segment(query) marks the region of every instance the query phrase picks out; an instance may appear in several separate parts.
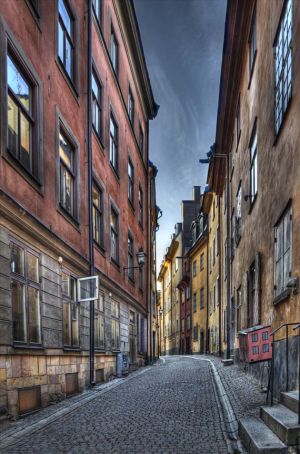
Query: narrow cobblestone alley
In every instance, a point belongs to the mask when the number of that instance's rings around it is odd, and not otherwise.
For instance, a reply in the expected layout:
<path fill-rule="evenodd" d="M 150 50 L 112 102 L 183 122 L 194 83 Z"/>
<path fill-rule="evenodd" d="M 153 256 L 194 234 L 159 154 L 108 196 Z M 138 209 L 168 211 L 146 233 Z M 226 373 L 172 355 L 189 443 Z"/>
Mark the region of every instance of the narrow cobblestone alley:
<path fill-rule="evenodd" d="M 66 415 L 58 419 L 40 430 L 33 427 L 29 433 L 4 449 L 0 447 L 0 453 L 32 453 L 157 453 L 202 453 L 219 454 L 227 452 L 227 444 L 214 391 L 208 362 L 185 357 L 166 358 L 167 359 L 127 380 Z"/>

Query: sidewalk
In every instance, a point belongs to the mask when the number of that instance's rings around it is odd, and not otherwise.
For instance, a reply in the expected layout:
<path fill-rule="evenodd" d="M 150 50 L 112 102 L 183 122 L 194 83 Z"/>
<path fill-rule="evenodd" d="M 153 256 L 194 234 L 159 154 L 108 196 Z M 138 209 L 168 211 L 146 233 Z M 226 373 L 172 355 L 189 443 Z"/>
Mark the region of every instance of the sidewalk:
<path fill-rule="evenodd" d="M 206 358 L 213 362 L 221 379 L 225 390 L 229 399 L 237 420 L 238 420 L 245 416 L 259 416 L 259 410 L 261 405 L 265 405 L 266 399 L 266 393 L 262 393 L 259 381 L 252 375 L 243 371 L 241 367 L 235 364 L 228 366 L 224 366 L 221 358 L 211 355 L 202 355 L 203 358 Z M 201 355 L 192 355 L 195 356 L 201 357 Z"/>

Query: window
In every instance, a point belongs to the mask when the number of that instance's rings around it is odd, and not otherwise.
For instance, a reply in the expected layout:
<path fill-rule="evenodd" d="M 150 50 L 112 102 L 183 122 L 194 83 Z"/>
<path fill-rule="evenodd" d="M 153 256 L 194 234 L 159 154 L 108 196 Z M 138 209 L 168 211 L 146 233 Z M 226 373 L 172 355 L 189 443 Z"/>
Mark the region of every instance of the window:
<path fill-rule="evenodd" d="M 94 13 L 98 23 L 101 28 L 102 22 L 102 4 L 103 0 L 92 0 L 92 4 L 93 10 Z"/>
<path fill-rule="evenodd" d="M 38 0 L 28 0 L 29 4 L 37 19 L 41 18 L 40 17 L 40 1 Z"/>
<path fill-rule="evenodd" d="M 275 272 L 274 270 L 275 278 L 275 297 L 276 297 L 283 293 L 287 288 L 287 284 L 291 276 L 291 254 L 292 232 L 292 210 L 290 206 L 284 214 L 278 223 L 275 228 Z"/>
<path fill-rule="evenodd" d="M 104 249 L 104 226 L 103 203 L 103 193 L 94 182 L 92 187 L 93 207 L 93 238 L 96 243 Z"/>
<path fill-rule="evenodd" d="M 59 60 L 69 78 L 73 81 L 74 79 L 74 20 L 64 0 L 58 0 L 58 54 Z"/>
<path fill-rule="evenodd" d="M 213 291 L 213 309 L 215 312 L 216 306 L 216 287 L 214 284 Z"/>
<path fill-rule="evenodd" d="M 249 46 L 249 70 L 250 80 L 252 75 L 256 56 L 257 49 L 256 28 L 256 7 L 253 14 L 253 15 L 251 27 L 248 44 Z"/>
<path fill-rule="evenodd" d="M 256 124 L 255 124 L 251 139 L 250 146 L 250 201 L 251 205 L 254 201 L 257 193 L 258 188 L 257 181 L 258 174 L 257 163 L 257 137 Z"/>
<path fill-rule="evenodd" d="M 275 132 L 278 134 L 285 113 L 292 94 L 292 0 L 286 0 L 283 13 L 280 22 L 275 43 L 275 53 L 274 51 L 275 65 Z"/>
<path fill-rule="evenodd" d="M 79 306 L 77 302 L 77 281 L 74 277 L 70 276 L 67 272 L 63 271 L 61 277 L 61 289 L 63 300 L 63 341 L 65 347 L 75 348 L 79 348 Z"/>
<path fill-rule="evenodd" d="M 130 88 L 129 86 L 128 97 L 128 113 L 130 121 L 133 127 L 134 123 L 134 101 L 132 93 Z"/>
<path fill-rule="evenodd" d="M 98 78 L 96 76 L 94 71 L 93 70 L 92 77 L 92 121 L 93 127 L 97 135 L 101 140 L 102 138 L 102 87 L 100 83 Z"/>
<path fill-rule="evenodd" d="M 263 353 L 265 353 L 269 352 L 269 344 L 263 344 Z"/>
<path fill-rule="evenodd" d="M 187 287 L 186 290 L 186 300 L 190 299 L 190 296 L 191 292 L 190 287 Z"/>
<path fill-rule="evenodd" d="M 196 259 L 193 263 L 193 276 L 194 278 L 197 274 L 197 264 Z"/>
<path fill-rule="evenodd" d="M 95 348 L 98 349 L 104 349 L 105 347 L 105 334 L 104 330 L 105 326 L 104 321 L 104 300 L 105 298 L 103 293 L 100 293 L 99 296 L 98 300 L 95 301 L 94 308 L 94 330 Z"/>
<path fill-rule="evenodd" d="M 268 332 L 263 332 L 262 335 L 262 340 L 268 340 L 269 336 L 268 338 Z"/>
<path fill-rule="evenodd" d="M 237 142 L 238 144 L 239 140 L 241 132 L 241 120 L 240 103 L 240 96 L 239 96 L 236 115 L 236 119 L 237 137 Z"/>
<path fill-rule="evenodd" d="M 212 292 L 210 289 L 209 296 L 209 312 L 211 316 L 212 313 L 212 309 L 213 311 L 212 304 Z"/>
<path fill-rule="evenodd" d="M 74 189 L 75 171 L 75 156 L 74 148 L 63 133 L 64 132 L 60 131 L 59 136 L 59 145 L 60 167 L 60 204 L 69 215 L 75 217 Z"/>
<path fill-rule="evenodd" d="M 179 263 L 178 265 L 179 260 L 176 256 L 175 263 L 175 272 L 177 272 L 179 267 Z"/>
<path fill-rule="evenodd" d="M 241 182 L 236 196 L 236 207 L 235 226 L 235 242 L 237 246 L 241 237 L 241 231 L 242 211 L 242 191 Z"/>
<path fill-rule="evenodd" d="M 239 287 L 237 291 L 237 312 L 236 319 L 237 326 L 236 328 L 238 333 L 242 328 L 241 321 L 241 306 L 242 298 L 241 291 L 241 287 Z"/>
<path fill-rule="evenodd" d="M 110 53 L 112 65 L 114 70 L 117 75 L 118 71 L 118 44 L 114 30 L 111 27 L 111 44 L 110 49 L 111 53 Z"/>
<path fill-rule="evenodd" d="M 8 92 L 7 97 L 8 133 L 7 142 L 8 150 L 28 172 L 36 175 L 37 157 L 33 152 L 33 132 L 35 123 L 33 109 L 33 89 L 31 83 L 27 80 L 26 76 L 17 66 L 11 56 L 7 56 L 7 76 Z"/>
<path fill-rule="evenodd" d="M 195 325 L 194 328 L 193 337 L 195 342 L 196 341 L 198 340 L 198 325 Z"/>
<path fill-rule="evenodd" d="M 181 319 L 181 330 L 183 334 L 185 331 L 185 320 L 183 319 Z"/>
<path fill-rule="evenodd" d="M 132 237 L 129 233 L 128 236 L 128 275 L 130 280 L 133 281 L 134 281 L 134 268 L 133 270 L 134 262 L 134 242 Z"/>
<path fill-rule="evenodd" d="M 189 314 L 186 319 L 186 323 L 187 327 L 186 325 L 187 330 L 190 330 L 191 328 L 191 318 Z"/>
<path fill-rule="evenodd" d="M 204 254 L 201 254 L 200 259 L 200 270 L 201 272 L 204 268 Z"/>
<path fill-rule="evenodd" d="M 214 237 L 213 242 L 213 265 L 215 265 L 216 251 L 216 240 Z"/>
<path fill-rule="evenodd" d="M 139 187 L 138 200 L 138 217 L 139 223 L 142 227 L 143 225 L 143 192 L 141 188 L 142 187 Z"/>
<path fill-rule="evenodd" d="M 110 120 L 110 162 L 116 173 L 118 174 L 118 127 L 116 122 L 112 114 L 111 113 Z"/>
<path fill-rule="evenodd" d="M 128 161 L 128 199 L 132 205 L 133 207 L 134 201 L 134 168 L 132 163 L 130 159 Z"/>
<path fill-rule="evenodd" d="M 193 295 L 193 311 L 196 312 L 197 310 L 197 295 L 196 291 Z"/>
<path fill-rule="evenodd" d="M 13 341 L 31 344 L 41 344 L 40 298 L 39 271 L 39 258 L 37 254 L 27 248 L 12 242 L 10 245 L 10 250 L 11 286 L 12 310 L 13 334 Z"/>
<path fill-rule="evenodd" d="M 204 309 L 205 307 L 205 301 L 204 288 L 201 288 L 200 291 L 200 309 Z"/>
<path fill-rule="evenodd" d="M 254 333 L 256 334 L 252 334 L 252 342 L 258 342 L 258 333 Z"/>
<path fill-rule="evenodd" d="M 256 290 L 255 285 L 256 281 L 255 277 L 256 273 L 255 263 L 253 263 L 250 268 L 249 273 L 249 277 L 248 306 L 248 327 L 252 327 L 254 324 L 254 314 L 255 296 Z"/>
<path fill-rule="evenodd" d="M 141 124 L 139 124 L 139 142 L 138 140 L 139 149 L 143 157 L 144 149 L 144 136 Z"/>
<path fill-rule="evenodd" d="M 209 261 L 209 270 L 211 274 L 212 270 L 212 247 L 210 247 L 209 252 L 209 256 L 210 260 Z"/>
<path fill-rule="evenodd" d="M 119 221 L 118 214 L 115 209 L 111 206 L 110 221 L 110 251 L 111 257 L 117 264 L 119 261 Z"/>
<path fill-rule="evenodd" d="M 111 323 L 111 342 L 112 350 L 118 350 L 120 347 L 120 325 L 119 316 L 120 318 L 119 306 L 117 302 L 113 300 L 111 302 L 111 318 L 112 316 Z"/>

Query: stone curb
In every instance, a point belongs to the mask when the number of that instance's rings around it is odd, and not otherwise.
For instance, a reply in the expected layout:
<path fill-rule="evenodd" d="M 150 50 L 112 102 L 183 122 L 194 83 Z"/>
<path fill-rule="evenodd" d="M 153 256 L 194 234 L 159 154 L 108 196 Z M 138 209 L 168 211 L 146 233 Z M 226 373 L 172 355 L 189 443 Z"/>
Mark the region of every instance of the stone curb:
<path fill-rule="evenodd" d="M 208 361 L 209 365 L 213 378 L 216 388 L 218 396 L 217 396 L 220 403 L 228 436 L 232 445 L 233 451 L 235 453 L 245 453 L 238 435 L 238 422 L 225 389 L 218 371 L 215 365 L 210 359 L 206 358 L 202 358 L 191 356 L 194 360 L 203 361 Z"/>
<path fill-rule="evenodd" d="M 128 377 L 115 379 L 111 382 L 98 386 L 92 390 L 86 391 L 74 402 L 67 406 L 68 407 L 61 408 L 40 420 L 36 421 L 25 427 L 23 425 L 18 429 L 12 427 L 0 435 L 0 453 L 4 453 L 6 448 L 17 443 L 20 439 L 38 431 L 61 418 L 71 413 L 78 408 L 95 399 L 100 395 L 104 394 L 126 382 L 135 378 L 152 369 L 151 366 L 147 366 L 142 369 L 131 373 Z"/>

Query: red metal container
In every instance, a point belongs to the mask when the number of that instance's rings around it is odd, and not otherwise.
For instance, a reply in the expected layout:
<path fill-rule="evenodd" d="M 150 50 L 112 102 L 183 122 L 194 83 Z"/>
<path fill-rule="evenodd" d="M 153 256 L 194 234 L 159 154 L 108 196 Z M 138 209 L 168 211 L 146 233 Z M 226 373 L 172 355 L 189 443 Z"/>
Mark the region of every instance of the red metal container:
<path fill-rule="evenodd" d="M 272 357 L 272 339 L 270 335 L 271 331 L 271 325 L 265 326 L 256 326 L 239 332 L 239 354 L 241 362 L 254 362 L 270 360 Z"/>

